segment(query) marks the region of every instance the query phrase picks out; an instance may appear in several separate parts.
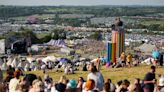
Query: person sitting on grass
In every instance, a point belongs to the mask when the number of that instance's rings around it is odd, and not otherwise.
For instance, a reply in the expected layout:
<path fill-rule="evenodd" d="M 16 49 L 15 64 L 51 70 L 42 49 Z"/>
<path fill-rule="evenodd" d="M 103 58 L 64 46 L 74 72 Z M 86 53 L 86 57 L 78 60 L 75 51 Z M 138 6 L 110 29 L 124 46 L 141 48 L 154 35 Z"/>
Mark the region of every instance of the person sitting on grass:
<path fill-rule="evenodd" d="M 103 91 L 101 92 L 111 92 L 110 89 L 110 83 L 106 82 L 107 83 L 104 83 Z"/>
<path fill-rule="evenodd" d="M 110 83 L 110 90 L 111 92 L 115 92 L 116 88 L 115 84 L 113 83 L 112 83 L 111 79 L 107 79 L 105 83 Z"/>
<path fill-rule="evenodd" d="M 14 78 L 10 80 L 9 85 L 9 92 L 15 92 L 18 88 L 20 81 L 19 77 L 20 79 L 20 71 L 18 70 L 14 72 Z"/>
<path fill-rule="evenodd" d="M 130 82 L 126 79 L 122 81 L 121 85 L 117 88 L 116 92 L 128 92 L 128 88 L 130 84 Z"/>
<path fill-rule="evenodd" d="M 156 92 L 164 92 L 164 74 L 160 74 L 159 77 L 159 83 L 156 89 Z"/>
<path fill-rule="evenodd" d="M 97 92 L 95 91 L 99 92 L 96 90 L 95 89 L 95 81 L 91 79 L 90 79 L 86 81 L 85 86 L 82 92 Z"/>
<path fill-rule="evenodd" d="M 67 87 L 66 92 L 81 92 L 80 88 L 77 88 L 77 85 L 75 80 L 70 80 L 68 84 L 67 83 Z"/>
<path fill-rule="evenodd" d="M 79 77 L 78 79 L 77 88 L 80 88 L 81 92 L 82 91 L 84 83 L 85 83 L 85 81 L 83 77 Z"/>
<path fill-rule="evenodd" d="M 134 83 L 129 86 L 128 89 L 130 92 L 143 92 L 142 85 L 141 87 L 140 79 L 139 78 L 135 78 L 135 79 Z"/>
<path fill-rule="evenodd" d="M 65 92 L 66 90 L 66 85 L 62 83 L 58 83 L 56 84 L 51 88 L 51 92 Z"/>

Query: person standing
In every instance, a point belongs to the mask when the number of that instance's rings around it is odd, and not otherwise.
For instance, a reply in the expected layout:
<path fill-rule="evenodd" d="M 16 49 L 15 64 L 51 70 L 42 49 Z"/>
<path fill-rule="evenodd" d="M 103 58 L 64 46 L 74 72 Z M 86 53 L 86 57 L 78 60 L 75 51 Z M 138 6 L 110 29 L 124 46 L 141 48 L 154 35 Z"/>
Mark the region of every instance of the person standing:
<path fill-rule="evenodd" d="M 120 57 L 122 65 L 122 67 L 125 67 L 126 63 L 126 56 L 124 52 L 122 52 Z"/>
<path fill-rule="evenodd" d="M 159 60 L 159 65 L 162 66 L 163 66 L 163 62 L 164 64 L 163 59 L 163 54 L 161 54 Z"/>
<path fill-rule="evenodd" d="M 150 72 L 147 73 L 144 78 L 144 92 L 153 92 L 154 90 L 154 86 L 156 82 L 155 75 L 156 67 L 155 66 L 151 66 L 151 68 Z"/>
<path fill-rule="evenodd" d="M 132 57 L 132 55 L 130 53 L 128 54 L 126 59 L 129 67 L 131 67 Z"/>
<path fill-rule="evenodd" d="M 97 70 L 96 66 L 91 66 L 90 71 L 92 72 L 88 74 L 87 79 L 87 80 L 92 79 L 93 79 L 95 83 L 95 87 L 99 89 L 99 91 L 102 91 L 103 90 L 103 86 L 104 80 L 102 73 L 98 71 Z"/>

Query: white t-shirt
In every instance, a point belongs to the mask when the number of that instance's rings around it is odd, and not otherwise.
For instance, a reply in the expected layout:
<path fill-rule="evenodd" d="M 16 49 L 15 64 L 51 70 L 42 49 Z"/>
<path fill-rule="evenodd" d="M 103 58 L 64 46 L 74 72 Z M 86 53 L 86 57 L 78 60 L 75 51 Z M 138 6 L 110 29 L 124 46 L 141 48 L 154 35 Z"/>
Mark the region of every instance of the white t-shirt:
<path fill-rule="evenodd" d="M 10 80 L 9 85 L 9 92 L 15 92 L 18 88 L 18 87 L 20 80 L 15 78 L 14 78 Z"/>

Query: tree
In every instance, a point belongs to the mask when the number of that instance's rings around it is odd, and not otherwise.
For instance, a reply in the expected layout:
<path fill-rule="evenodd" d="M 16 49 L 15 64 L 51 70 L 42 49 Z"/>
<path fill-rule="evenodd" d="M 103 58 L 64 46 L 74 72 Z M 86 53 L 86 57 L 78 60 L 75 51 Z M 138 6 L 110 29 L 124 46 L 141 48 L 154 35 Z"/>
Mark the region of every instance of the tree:
<path fill-rule="evenodd" d="M 57 40 L 59 39 L 58 31 L 56 30 L 54 30 L 51 34 L 51 38 Z"/>
<path fill-rule="evenodd" d="M 90 36 L 91 39 L 100 40 L 102 39 L 102 35 L 101 32 L 96 32 Z"/>
<path fill-rule="evenodd" d="M 164 25 L 160 25 L 160 29 L 159 27 L 160 31 L 164 31 Z"/>
<path fill-rule="evenodd" d="M 20 31 L 20 34 L 23 38 L 31 40 L 31 43 L 34 44 L 38 43 L 39 41 L 39 40 L 36 35 L 32 30 L 25 28 L 24 27 L 24 31 L 23 29 L 21 33 Z"/>
<path fill-rule="evenodd" d="M 51 38 L 56 40 L 61 39 L 66 39 L 66 32 L 64 30 L 56 29 L 51 33 Z"/>
<path fill-rule="evenodd" d="M 44 43 L 50 41 L 51 39 L 51 35 L 50 34 L 40 39 L 40 43 Z"/>
<path fill-rule="evenodd" d="M 160 30 L 160 24 L 150 24 L 149 26 L 149 30 L 151 30 L 155 31 Z"/>

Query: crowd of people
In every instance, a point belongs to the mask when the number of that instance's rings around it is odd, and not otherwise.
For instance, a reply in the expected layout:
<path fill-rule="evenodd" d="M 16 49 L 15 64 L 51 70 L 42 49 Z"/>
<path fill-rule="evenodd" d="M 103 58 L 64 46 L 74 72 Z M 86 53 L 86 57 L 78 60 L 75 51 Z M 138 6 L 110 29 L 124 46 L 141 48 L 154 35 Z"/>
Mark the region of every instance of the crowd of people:
<path fill-rule="evenodd" d="M 150 56 L 146 56 L 137 54 L 130 54 L 132 53 L 125 54 L 125 52 L 122 52 L 120 56 L 117 60 L 117 63 L 112 63 L 112 67 L 115 68 L 124 67 L 128 67 L 137 66 L 141 64 L 142 63 L 148 64 L 148 62 L 150 66 L 151 65 L 157 66 L 158 65 L 163 66 L 164 65 L 163 60 L 163 54 L 159 54 L 159 55 L 155 57 L 148 55 Z"/>
<path fill-rule="evenodd" d="M 130 83 L 130 81 L 126 79 L 122 80 L 120 80 L 115 84 L 111 82 L 113 81 L 109 78 L 106 79 L 108 80 L 104 80 L 104 78 L 101 72 L 101 69 L 98 70 L 96 65 L 93 63 L 91 63 L 89 68 L 90 72 L 88 75 L 86 81 L 84 77 L 79 77 L 78 80 L 73 79 L 69 79 L 64 75 L 61 76 L 59 81 L 55 80 L 52 79 L 54 78 L 51 78 L 46 70 L 43 71 L 44 75 L 44 78 L 42 78 L 36 74 L 25 74 L 19 69 L 14 69 L 13 67 L 9 66 L 7 70 L 6 69 L 7 74 L 5 78 L 3 78 L 3 74 L 1 70 L 0 71 L 0 92 L 164 92 L 164 75 L 160 75 L 159 81 L 158 84 L 155 76 L 156 68 L 155 66 L 151 66 L 150 69 L 150 70 L 145 76 L 143 80 L 136 78 L 135 79 L 134 83 Z"/>

